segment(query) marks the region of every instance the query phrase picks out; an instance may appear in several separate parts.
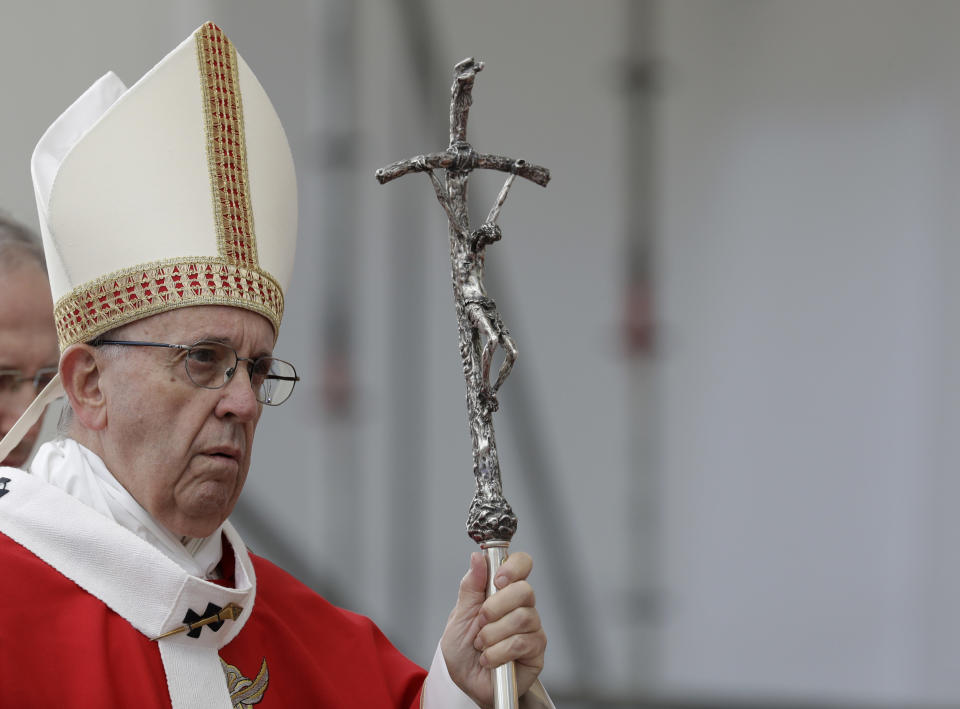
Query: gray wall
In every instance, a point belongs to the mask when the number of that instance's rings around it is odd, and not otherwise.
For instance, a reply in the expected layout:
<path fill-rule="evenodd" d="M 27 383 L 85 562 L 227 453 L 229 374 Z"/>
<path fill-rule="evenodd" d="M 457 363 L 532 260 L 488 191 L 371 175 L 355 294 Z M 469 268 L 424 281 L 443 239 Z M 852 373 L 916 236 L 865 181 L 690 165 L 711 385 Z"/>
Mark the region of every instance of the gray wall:
<path fill-rule="evenodd" d="M 667 78 L 663 114 L 663 314 L 670 343 L 665 365 L 668 575 L 673 612 L 667 622 L 666 683 L 708 691 L 782 693 L 911 703 L 922 697 L 958 701 L 958 684 L 944 664 L 955 654 L 956 614 L 947 599 L 956 589 L 957 567 L 950 549 L 957 537 L 954 435 L 957 400 L 950 388 L 956 332 L 955 287 L 949 274 L 955 261 L 956 87 L 958 5 L 947 3 L 734 3 L 667 3 L 662 32 Z"/>
<path fill-rule="evenodd" d="M 620 343 L 628 207 L 638 196 L 624 187 L 627 152 L 623 61 L 644 32 L 628 26 L 625 2 L 429 2 L 423 38 L 407 23 L 418 4 L 223 1 L 158 3 L 94 1 L 2 5 L 0 20 L 0 206 L 35 224 L 28 160 L 35 140 L 66 105 L 108 68 L 131 83 L 206 18 L 226 30 L 274 100 L 293 147 L 300 182 L 301 241 L 279 350 L 306 375 L 295 399 L 262 419 L 253 472 L 236 519 L 254 549 L 287 565 L 336 601 L 370 615 L 416 660 L 428 663 L 473 546 L 462 530 L 472 482 L 442 213 L 422 175 L 380 187 L 372 172 L 389 161 L 445 147 L 450 67 L 468 54 L 486 60 L 471 113 L 470 138 L 480 150 L 524 157 L 552 169 L 550 187 L 516 184 L 501 217 L 505 238 L 489 252 L 489 282 L 522 355 L 502 394 L 497 424 L 507 496 L 521 520 L 514 546 L 535 555 L 538 603 L 551 639 L 545 681 L 558 694 L 586 689 L 623 698 L 652 690 L 670 695 L 917 704 L 960 701 L 952 660 L 958 655 L 960 572 L 954 556 L 958 402 L 955 264 L 957 149 L 960 6 L 950 2 L 717 0 L 655 3 L 653 39 L 660 57 L 654 112 L 655 292 L 661 346 L 654 361 L 628 360 Z M 323 385 L 350 383 L 350 413 L 331 411 Z M 331 332 L 341 334 L 350 380 L 324 355 Z M 477 176 L 471 187 L 480 212 L 500 185 L 495 176 Z M 653 494 L 658 525 L 636 518 L 650 503 Z M 345 331 L 328 325 L 335 314 L 351 324 Z"/>

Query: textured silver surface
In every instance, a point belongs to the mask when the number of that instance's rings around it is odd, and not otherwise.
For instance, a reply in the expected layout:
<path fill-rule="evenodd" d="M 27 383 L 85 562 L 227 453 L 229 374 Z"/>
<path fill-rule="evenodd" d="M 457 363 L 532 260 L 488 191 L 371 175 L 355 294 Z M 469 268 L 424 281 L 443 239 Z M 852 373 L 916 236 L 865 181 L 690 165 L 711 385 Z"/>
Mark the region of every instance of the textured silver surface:
<path fill-rule="evenodd" d="M 545 187 L 551 176 L 545 168 L 508 157 L 477 153 L 466 140 L 466 129 L 474 81 L 484 64 L 469 57 L 455 65 L 450 110 L 450 142 L 446 151 L 421 155 L 394 163 L 377 171 L 376 176 L 381 185 L 411 172 L 425 172 L 430 179 L 436 195 L 448 218 L 452 278 L 459 337 L 459 347 L 466 384 L 466 400 L 472 445 L 476 491 L 468 512 L 467 529 L 469 536 L 479 543 L 510 540 L 517 529 L 517 517 L 504 497 L 492 417 L 498 408 L 497 393 L 510 373 L 517 355 L 517 348 L 492 298 L 487 294 L 483 280 L 486 247 L 502 239 L 502 233 L 497 220 L 511 186 L 518 175 Z M 509 173 L 485 221 L 475 229 L 471 229 L 468 215 L 467 190 L 470 172 L 476 169 L 491 169 Z M 492 364 L 497 347 L 502 349 L 504 359 L 493 380 Z M 443 179 L 435 173 L 443 169 Z"/>

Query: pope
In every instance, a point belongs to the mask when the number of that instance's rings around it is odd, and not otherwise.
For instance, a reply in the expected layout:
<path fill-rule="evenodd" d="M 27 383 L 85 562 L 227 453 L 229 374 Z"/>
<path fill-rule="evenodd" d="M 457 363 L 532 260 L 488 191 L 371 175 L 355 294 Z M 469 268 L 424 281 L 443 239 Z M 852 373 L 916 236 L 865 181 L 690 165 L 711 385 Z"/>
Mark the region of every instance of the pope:
<path fill-rule="evenodd" d="M 274 352 L 294 257 L 297 207 L 293 161 L 282 126 L 263 88 L 222 30 L 209 22 L 198 29 L 129 89 L 110 72 L 88 89 L 50 126 L 35 149 L 32 166 L 60 352 L 58 374 L 0 445 L 1 461 L 51 398 L 63 392 L 68 400 L 61 438 L 40 447 L 28 472 L 0 467 L 0 569 L 0 684 L 4 705 L 23 707 L 162 707 L 206 709 L 236 707 L 486 707 L 492 704 L 491 667 L 515 661 L 522 707 L 553 707 L 537 678 L 543 666 L 546 640 L 528 579 L 533 563 L 527 554 L 514 553 L 496 574 L 497 593 L 485 599 L 486 569 L 478 554 L 473 556 L 428 673 L 400 654 L 369 619 L 333 606 L 278 567 L 250 552 L 228 519 L 248 476 L 254 437 L 264 407 L 281 406 L 300 379 L 295 367 Z"/>

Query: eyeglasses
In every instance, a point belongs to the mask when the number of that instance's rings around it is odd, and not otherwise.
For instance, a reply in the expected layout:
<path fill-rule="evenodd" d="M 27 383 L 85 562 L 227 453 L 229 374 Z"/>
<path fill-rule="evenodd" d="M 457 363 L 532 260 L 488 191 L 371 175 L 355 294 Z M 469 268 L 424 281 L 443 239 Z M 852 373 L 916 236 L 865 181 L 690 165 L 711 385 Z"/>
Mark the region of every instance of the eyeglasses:
<path fill-rule="evenodd" d="M 22 371 L 18 370 L 0 370 L 0 397 L 11 395 L 17 392 L 24 383 L 28 382 L 32 382 L 35 394 L 39 393 L 54 377 L 57 373 L 57 367 L 46 367 L 40 369 L 32 376 L 24 375 Z"/>
<path fill-rule="evenodd" d="M 233 378 L 240 362 L 245 362 L 252 387 L 259 402 L 276 407 L 289 398 L 299 377 L 292 363 L 272 357 L 249 358 L 239 357 L 234 349 L 222 343 L 211 341 L 201 341 L 191 345 L 185 345 L 138 341 L 122 341 L 98 339 L 89 344 L 95 346 L 108 345 L 127 346 L 160 347 L 185 351 L 184 362 L 188 377 L 197 386 L 207 389 L 221 389 Z"/>

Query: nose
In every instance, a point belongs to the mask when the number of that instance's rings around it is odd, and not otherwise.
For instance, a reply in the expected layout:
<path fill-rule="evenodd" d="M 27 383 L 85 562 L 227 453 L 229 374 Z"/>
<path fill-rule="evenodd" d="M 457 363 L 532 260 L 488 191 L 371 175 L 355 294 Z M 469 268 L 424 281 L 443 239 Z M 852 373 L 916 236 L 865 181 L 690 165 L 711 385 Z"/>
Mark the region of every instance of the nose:
<path fill-rule="evenodd" d="M 36 393 L 32 385 L 28 382 L 24 382 L 14 390 L 0 394 L 0 434 L 5 434 L 21 416 L 33 400 Z"/>
<path fill-rule="evenodd" d="M 261 408 L 252 386 L 248 368 L 243 363 L 239 363 L 227 384 L 220 390 L 221 394 L 216 410 L 216 414 L 221 417 L 232 415 L 242 422 L 254 421 L 258 418 Z"/>

